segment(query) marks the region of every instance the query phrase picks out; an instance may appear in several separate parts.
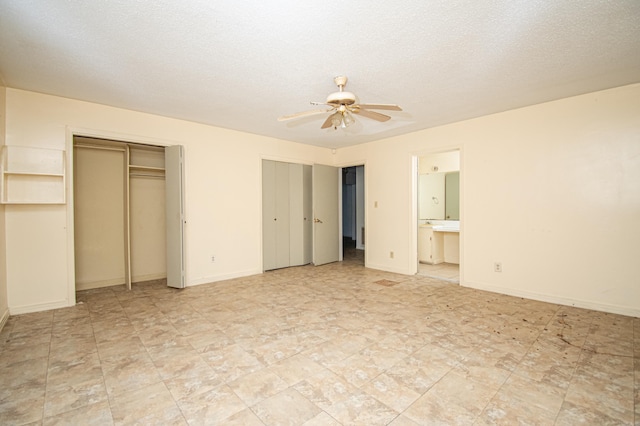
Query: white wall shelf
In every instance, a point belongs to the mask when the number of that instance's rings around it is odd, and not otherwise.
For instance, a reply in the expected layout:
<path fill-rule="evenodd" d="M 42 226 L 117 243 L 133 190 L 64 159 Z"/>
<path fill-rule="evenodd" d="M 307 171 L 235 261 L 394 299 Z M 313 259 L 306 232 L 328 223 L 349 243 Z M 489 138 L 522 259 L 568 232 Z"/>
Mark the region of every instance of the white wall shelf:
<path fill-rule="evenodd" d="M 32 147 L 12 146 L 3 146 L 0 164 L 0 203 L 5 204 L 65 204 L 66 200 L 65 191 L 65 151 Z"/>

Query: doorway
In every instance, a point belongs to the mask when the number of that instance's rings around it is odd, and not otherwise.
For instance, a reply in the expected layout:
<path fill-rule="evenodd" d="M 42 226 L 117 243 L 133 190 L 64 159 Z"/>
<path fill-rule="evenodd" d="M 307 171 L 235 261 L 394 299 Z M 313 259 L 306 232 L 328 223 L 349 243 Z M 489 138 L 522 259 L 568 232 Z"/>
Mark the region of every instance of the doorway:
<path fill-rule="evenodd" d="M 343 167 L 342 170 L 342 240 L 343 260 L 354 263 L 364 265 L 365 241 L 365 216 L 364 183 L 364 165 Z"/>
<path fill-rule="evenodd" d="M 417 232 L 418 274 L 456 283 L 460 282 L 460 151 L 456 149 L 450 151 L 426 154 L 418 157 L 417 226 Z"/>

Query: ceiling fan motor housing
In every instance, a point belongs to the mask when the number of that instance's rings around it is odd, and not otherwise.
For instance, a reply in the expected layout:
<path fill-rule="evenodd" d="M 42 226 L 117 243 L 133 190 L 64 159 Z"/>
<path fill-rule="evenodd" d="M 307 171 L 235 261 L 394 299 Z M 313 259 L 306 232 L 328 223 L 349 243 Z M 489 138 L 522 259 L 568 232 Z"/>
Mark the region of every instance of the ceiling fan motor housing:
<path fill-rule="evenodd" d="M 339 92 L 335 92 L 330 94 L 327 98 L 326 103 L 328 104 L 347 105 L 351 105 L 355 103 L 356 99 L 355 95 L 350 92 L 343 91 Z"/>

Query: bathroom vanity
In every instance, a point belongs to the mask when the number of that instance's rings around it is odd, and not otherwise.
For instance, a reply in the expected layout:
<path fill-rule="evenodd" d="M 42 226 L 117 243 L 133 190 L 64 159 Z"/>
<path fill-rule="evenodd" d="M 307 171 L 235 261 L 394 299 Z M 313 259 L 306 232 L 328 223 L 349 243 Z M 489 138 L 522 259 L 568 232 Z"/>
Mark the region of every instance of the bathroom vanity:
<path fill-rule="evenodd" d="M 420 263 L 437 264 L 445 262 L 448 263 L 459 264 L 459 221 L 439 221 L 432 223 L 419 225 L 418 234 L 418 255 Z"/>

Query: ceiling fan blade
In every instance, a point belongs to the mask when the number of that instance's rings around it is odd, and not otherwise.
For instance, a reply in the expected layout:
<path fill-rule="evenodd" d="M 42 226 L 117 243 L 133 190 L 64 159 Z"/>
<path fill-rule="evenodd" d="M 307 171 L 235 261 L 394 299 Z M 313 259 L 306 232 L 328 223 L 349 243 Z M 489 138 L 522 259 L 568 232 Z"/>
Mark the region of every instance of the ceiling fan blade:
<path fill-rule="evenodd" d="M 393 104 L 359 104 L 358 106 L 363 109 L 378 109 L 385 110 L 402 111 L 402 108 L 397 105 Z"/>
<path fill-rule="evenodd" d="M 325 129 L 328 128 L 333 127 L 333 121 L 332 123 L 333 118 L 342 113 L 338 112 L 335 112 L 328 117 L 323 124 L 322 123 L 321 129 Z"/>
<path fill-rule="evenodd" d="M 307 116 L 324 113 L 332 111 L 332 109 L 315 109 L 317 110 L 312 110 L 296 113 L 289 115 L 282 116 L 277 119 L 279 121 L 284 121 L 301 117 Z"/>
<path fill-rule="evenodd" d="M 382 122 L 388 121 L 391 117 L 390 116 L 379 113 L 365 109 L 363 109 L 353 108 L 351 111 L 356 114 L 372 119 Z"/>

